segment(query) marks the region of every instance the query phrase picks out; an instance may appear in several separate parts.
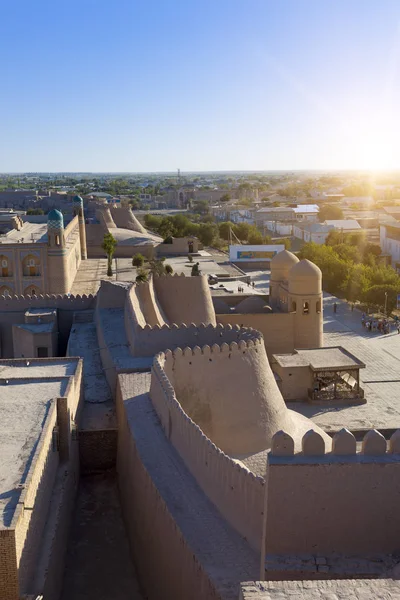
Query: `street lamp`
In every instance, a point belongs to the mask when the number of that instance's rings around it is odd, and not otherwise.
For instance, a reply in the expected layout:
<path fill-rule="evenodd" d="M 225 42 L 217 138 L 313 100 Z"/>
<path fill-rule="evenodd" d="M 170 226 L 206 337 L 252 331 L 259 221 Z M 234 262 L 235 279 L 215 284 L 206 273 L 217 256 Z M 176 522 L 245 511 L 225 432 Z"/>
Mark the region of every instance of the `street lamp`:
<path fill-rule="evenodd" d="M 388 293 L 386 290 L 385 295 L 385 307 L 384 311 L 386 317 L 387 315 L 387 299 Z"/>

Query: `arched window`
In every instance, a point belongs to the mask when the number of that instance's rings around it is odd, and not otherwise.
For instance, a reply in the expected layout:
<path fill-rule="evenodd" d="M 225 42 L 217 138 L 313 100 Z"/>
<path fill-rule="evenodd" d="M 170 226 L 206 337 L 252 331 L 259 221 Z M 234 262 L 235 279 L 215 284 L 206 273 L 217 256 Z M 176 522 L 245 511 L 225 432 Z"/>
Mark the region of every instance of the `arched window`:
<path fill-rule="evenodd" d="M 33 297 L 37 296 L 41 294 L 41 292 L 38 287 L 31 285 L 32 286 L 28 286 L 24 291 L 24 295 Z"/>
<path fill-rule="evenodd" d="M 296 312 L 297 308 L 297 306 L 296 301 L 292 301 L 292 312 Z"/>
<path fill-rule="evenodd" d="M 58 247 L 60 244 L 60 237 L 57 233 L 55 236 L 55 243 Z"/>
<path fill-rule="evenodd" d="M 29 255 L 24 258 L 22 262 L 23 266 L 23 274 L 25 277 L 40 276 L 40 262 L 38 257 L 33 255 Z"/>
<path fill-rule="evenodd" d="M 306 300 L 304 303 L 303 301 L 303 314 L 309 314 L 309 304 Z"/>
<path fill-rule="evenodd" d="M 13 293 L 11 289 L 7 286 L 1 286 L 0 289 L 0 296 L 8 296 L 8 297 L 12 296 Z"/>
<path fill-rule="evenodd" d="M 6 256 L 2 255 L 0 256 L 1 270 L 0 272 L 2 277 L 6 277 L 10 276 L 9 269 L 9 264 L 8 259 Z"/>
<path fill-rule="evenodd" d="M 322 305 L 321 300 L 318 300 L 316 304 L 316 311 L 317 313 L 321 313 L 321 311 Z"/>

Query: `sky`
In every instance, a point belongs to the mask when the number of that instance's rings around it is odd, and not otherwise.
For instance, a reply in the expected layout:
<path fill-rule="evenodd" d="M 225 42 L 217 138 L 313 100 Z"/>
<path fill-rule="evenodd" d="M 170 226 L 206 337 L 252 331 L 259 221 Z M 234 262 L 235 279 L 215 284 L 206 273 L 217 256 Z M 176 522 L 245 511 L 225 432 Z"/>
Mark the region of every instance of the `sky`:
<path fill-rule="evenodd" d="M 105 172 L 203 171 L 222 170 L 336 169 L 400 169 L 400 0 L 95 0 L 0 0 L 0 172 Z"/>

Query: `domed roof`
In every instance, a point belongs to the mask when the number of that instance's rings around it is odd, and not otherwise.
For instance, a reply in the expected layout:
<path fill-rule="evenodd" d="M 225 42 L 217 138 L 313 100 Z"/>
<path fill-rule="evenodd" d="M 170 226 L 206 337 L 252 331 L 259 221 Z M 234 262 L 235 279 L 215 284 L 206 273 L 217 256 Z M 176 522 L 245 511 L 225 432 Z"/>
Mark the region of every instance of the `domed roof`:
<path fill-rule="evenodd" d="M 75 204 L 79 204 L 81 205 L 83 204 L 83 200 L 79 195 L 75 195 L 73 199 L 73 203 Z"/>
<path fill-rule="evenodd" d="M 299 278 L 322 278 L 322 273 L 318 266 L 313 263 L 307 259 L 303 259 L 293 266 L 290 271 L 290 279 Z"/>
<path fill-rule="evenodd" d="M 285 250 L 279 252 L 271 259 L 270 264 L 271 267 L 276 267 L 280 268 L 285 267 L 291 267 L 299 262 L 297 256 L 285 249 Z"/>
<path fill-rule="evenodd" d="M 47 219 L 48 228 L 62 228 L 64 225 L 63 217 L 62 213 L 58 210 L 56 209 L 52 209 L 48 214 L 48 221 Z"/>

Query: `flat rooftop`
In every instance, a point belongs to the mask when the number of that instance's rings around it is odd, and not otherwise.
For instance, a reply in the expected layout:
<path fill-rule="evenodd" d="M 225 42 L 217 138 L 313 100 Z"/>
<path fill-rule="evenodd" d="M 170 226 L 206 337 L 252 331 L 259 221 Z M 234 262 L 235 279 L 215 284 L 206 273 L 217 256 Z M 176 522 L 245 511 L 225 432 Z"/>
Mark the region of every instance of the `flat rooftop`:
<path fill-rule="evenodd" d="M 320 348 L 295 350 L 295 354 L 275 354 L 274 357 L 277 363 L 283 367 L 293 367 L 310 366 L 312 370 L 323 370 L 330 371 L 348 368 L 356 369 L 365 368 L 365 364 L 361 362 L 358 358 L 340 346 L 334 347 L 326 347 Z"/>
<path fill-rule="evenodd" d="M 0 237 L 0 243 L 4 244 L 27 243 L 47 243 L 48 240 L 47 235 L 47 223 L 41 224 L 37 224 L 25 222 L 23 226 L 20 230 L 13 229 L 5 235 Z"/>
<path fill-rule="evenodd" d="M 55 398 L 65 395 L 69 382 L 69 378 L 75 374 L 79 359 L 60 359 L 0 360 L 0 367 L 0 432 L 0 527 L 9 527 L 22 491 L 21 486 L 25 481 L 32 463 L 40 437 L 46 426 L 47 419 L 51 411 L 56 409 Z"/>

